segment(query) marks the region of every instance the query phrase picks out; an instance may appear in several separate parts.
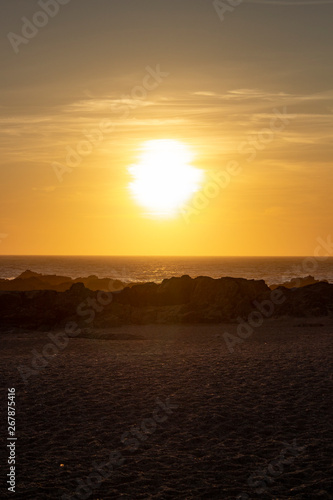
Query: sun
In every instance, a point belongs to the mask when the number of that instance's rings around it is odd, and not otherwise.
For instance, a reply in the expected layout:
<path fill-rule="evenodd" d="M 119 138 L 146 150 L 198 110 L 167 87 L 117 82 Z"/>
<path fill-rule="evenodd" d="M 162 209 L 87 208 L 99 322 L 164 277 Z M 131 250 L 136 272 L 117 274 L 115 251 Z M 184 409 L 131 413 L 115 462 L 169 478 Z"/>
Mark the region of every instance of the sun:
<path fill-rule="evenodd" d="M 189 147 L 185 144 L 179 141 L 167 139 L 161 139 L 159 140 L 151 140 L 142 144 L 138 161 L 139 162 L 128 167 L 129 172 L 133 179 L 129 186 L 132 195 L 137 202 L 143 207 L 148 210 L 148 215 L 159 217 L 174 217 L 200 188 L 204 178 L 203 170 L 197 168 L 191 165 L 194 155 Z"/>

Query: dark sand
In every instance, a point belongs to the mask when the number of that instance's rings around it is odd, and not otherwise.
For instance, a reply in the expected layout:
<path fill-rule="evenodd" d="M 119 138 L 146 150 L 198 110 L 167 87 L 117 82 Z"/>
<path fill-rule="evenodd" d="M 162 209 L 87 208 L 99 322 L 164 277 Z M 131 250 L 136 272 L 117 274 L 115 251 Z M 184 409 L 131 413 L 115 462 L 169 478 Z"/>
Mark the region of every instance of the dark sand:
<path fill-rule="evenodd" d="M 333 325 L 316 319 L 313 323 L 324 326 L 294 326 L 305 321 L 267 321 L 231 355 L 223 340 L 223 331 L 235 332 L 235 326 L 221 325 L 123 327 L 99 333 L 96 340 L 92 331 L 84 338 L 71 339 L 67 347 L 52 358 L 46 368 L 30 378 L 25 386 L 17 370 L 17 365 L 31 365 L 31 349 L 41 350 L 46 342 L 46 333 L 13 332 L 1 334 L 1 366 L 2 388 L 1 421 L 4 422 L 7 387 L 17 387 L 17 494 L 9 493 L 4 486 L 7 466 L 2 475 L 1 498 L 57 499 L 66 494 L 76 499 L 77 478 L 87 482 L 87 477 L 95 470 L 93 463 L 107 462 L 112 451 L 121 453 L 122 461 L 92 494 L 90 499 L 235 499 L 243 492 L 242 498 L 281 499 L 333 499 L 332 475 L 332 351 Z M 133 426 L 152 425 L 150 420 L 157 406 L 157 398 L 164 403 L 169 398 L 174 407 L 165 421 L 157 424 L 153 433 L 145 435 L 136 451 L 132 451 L 121 442 L 121 436 Z M 6 463 L 6 429 L 2 426 L 1 466 Z M 249 479 L 255 472 L 260 480 Z"/>

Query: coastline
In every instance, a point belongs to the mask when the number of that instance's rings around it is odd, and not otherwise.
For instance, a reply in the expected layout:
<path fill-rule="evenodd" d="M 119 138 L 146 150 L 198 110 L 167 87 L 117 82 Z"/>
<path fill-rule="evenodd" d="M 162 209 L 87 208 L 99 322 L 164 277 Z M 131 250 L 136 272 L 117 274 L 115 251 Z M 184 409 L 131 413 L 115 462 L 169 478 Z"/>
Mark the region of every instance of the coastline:
<path fill-rule="evenodd" d="M 14 387 L 17 395 L 18 451 L 17 498 L 36 500 L 106 498 L 165 500 L 175 498 L 225 500 L 312 498 L 332 500 L 331 427 L 333 416 L 330 400 L 332 385 L 333 284 L 299 280 L 297 287 L 280 286 L 269 288 L 263 280 L 255 280 L 182 276 L 165 280 L 161 284 L 147 283 L 112 291 L 92 290 L 77 281 L 64 291 L 50 290 L 0 290 L 1 343 L 0 368 L 5 386 Z M 27 282 L 39 286 L 35 276 L 26 273 Z M 55 277 L 54 287 L 59 286 L 59 277 Z"/>
<path fill-rule="evenodd" d="M 63 328 L 68 335 L 87 327 L 102 328 L 133 324 L 190 324 L 235 322 L 249 324 L 256 327 L 269 318 L 333 317 L 333 285 L 326 282 L 319 282 L 310 276 L 270 287 L 262 280 L 248 280 L 241 278 L 224 277 L 217 279 L 202 276 L 193 279 L 189 276 L 175 277 L 163 280 L 160 284 L 152 283 L 133 284 L 129 286 L 119 280 L 99 279 L 95 276 L 68 281 L 69 277 L 59 276 L 44 276 L 27 270 L 15 280 L 0 280 L 0 320 L 3 328 L 51 329 Z"/>

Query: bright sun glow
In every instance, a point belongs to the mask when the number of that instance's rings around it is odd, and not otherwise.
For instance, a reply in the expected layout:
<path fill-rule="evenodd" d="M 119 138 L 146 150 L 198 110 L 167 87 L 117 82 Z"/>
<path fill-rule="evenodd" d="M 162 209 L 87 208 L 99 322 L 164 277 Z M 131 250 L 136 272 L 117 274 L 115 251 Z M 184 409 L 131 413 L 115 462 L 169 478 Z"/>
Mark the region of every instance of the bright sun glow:
<path fill-rule="evenodd" d="M 161 217 L 168 217 L 176 215 L 179 210 L 188 202 L 195 192 L 199 190 L 204 178 L 203 171 L 192 166 L 191 163 L 194 155 L 186 145 L 178 141 L 172 140 L 151 140 L 143 144 L 138 163 L 130 166 L 129 171 L 134 180 L 130 184 L 130 189 L 134 197 L 138 203 L 149 210 L 149 214 Z"/>

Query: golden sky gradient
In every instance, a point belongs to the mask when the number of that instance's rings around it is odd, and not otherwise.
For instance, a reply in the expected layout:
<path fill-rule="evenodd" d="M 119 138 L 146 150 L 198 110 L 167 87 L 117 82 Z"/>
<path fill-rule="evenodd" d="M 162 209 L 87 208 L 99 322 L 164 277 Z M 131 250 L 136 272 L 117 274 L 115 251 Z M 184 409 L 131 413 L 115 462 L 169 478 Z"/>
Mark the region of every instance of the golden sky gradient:
<path fill-rule="evenodd" d="M 1 180 L 0 254 L 110 255 L 312 255 L 318 238 L 332 233 L 332 149 L 333 101 L 332 66 L 333 38 L 331 24 L 333 4 L 285 6 L 267 3 L 246 2 L 226 12 L 223 21 L 211 1 L 199 0 L 172 2 L 166 0 L 72 1 L 59 7 L 59 12 L 26 43 L 19 44 L 16 54 L 7 33 L 22 34 L 22 16 L 30 20 L 41 7 L 33 1 L 14 0 L 1 6 L 1 58 L 3 65 L 1 100 L 0 176 Z M 187 146 L 194 156 L 191 164 L 206 174 L 200 192 L 173 217 L 152 217 L 131 195 L 129 166 L 136 164 L 144 142 L 163 139 L 175 141 Z"/>

